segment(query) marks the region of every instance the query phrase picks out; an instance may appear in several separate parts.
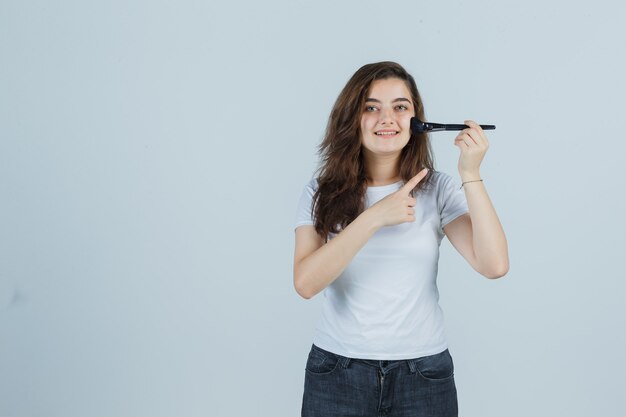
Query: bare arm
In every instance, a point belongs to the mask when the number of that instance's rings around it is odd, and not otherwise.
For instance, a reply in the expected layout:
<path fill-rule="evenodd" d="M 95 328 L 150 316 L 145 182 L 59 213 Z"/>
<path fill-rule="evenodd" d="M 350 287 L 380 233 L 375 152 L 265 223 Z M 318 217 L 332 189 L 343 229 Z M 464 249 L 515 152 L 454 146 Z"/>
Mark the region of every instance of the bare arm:
<path fill-rule="evenodd" d="M 297 292 L 305 299 L 311 298 L 332 283 L 343 271 L 358 252 L 378 229 L 369 212 L 365 211 L 336 236 L 325 244 L 315 231 L 313 226 L 301 226 L 296 229 L 296 252 L 294 260 L 294 285 Z M 298 253 L 307 252 L 307 247 L 312 249 L 312 245 L 319 246 L 314 252 L 302 258 Z"/>
<path fill-rule="evenodd" d="M 367 209 L 331 240 L 324 244 L 322 238 L 315 232 L 314 225 L 301 226 L 296 229 L 296 240 L 294 260 L 294 285 L 297 292 L 304 298 L 309 299 L 321 291 L 337 279 L 359 251 L 380 227 L 415 221 L 415 209 L 416 199 L 409 195 L 410 191 L 426 176 L 428 170 L 424 169 L 397 191 L 388 195 Z"/>
<path fill-rule="evenodd" d="M 481 127 L 473 121 L 467 119 L 465 123 L 470 127 L 461 131 L 455 140 L 455 146 L 460 147 L 461 153 L 458 165 L 462 182 L 473 181 L 464 185 L 465 193 L 470 215 L 463 215 L 446 225 L 444 231 L 453 245 L 464 257 L 476 271 L 489 278 L 498 278 L 504 276 L 509 270 L 508 247 L 504 231 L 484 185 L 480 178 L 480 164 L 489 146 L 488 140 Z"/>
<path fill-rule="evenodd" d="M 503 277 L 509 270 L 508 248 L 507 241 L 501 224 L 485 188 L 483 182 L 473 182 L 464 186 L 469 212 L 446 225 L 444 231 L 451 243 L 471 265 L 475 270 L 484 276 L 491 279 Z M 469 181 L 480 177 L 479 173 L 469 173 L 463 176 L 462 181 Z"/>

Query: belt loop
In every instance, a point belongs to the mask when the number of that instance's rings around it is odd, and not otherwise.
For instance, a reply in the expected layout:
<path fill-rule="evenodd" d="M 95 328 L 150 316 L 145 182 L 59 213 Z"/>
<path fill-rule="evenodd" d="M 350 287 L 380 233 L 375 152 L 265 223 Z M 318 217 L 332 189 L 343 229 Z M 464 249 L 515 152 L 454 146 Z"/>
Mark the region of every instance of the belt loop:
<path fill-rule="evenodd" d="M 350 363 L 351 359 L 352 358 L 346 357 L 341 357 L 340 359 L 341 365 L 345 370 L 346 367 L 347 369 Z"/>
<path fill-rule="evenodd" d="M 410 370 L 410 373 L 415 373 L 417 369 L 416 362 L 416 360 L 414 359 L 413 359 L 406 360 L 406 361 Z"/>

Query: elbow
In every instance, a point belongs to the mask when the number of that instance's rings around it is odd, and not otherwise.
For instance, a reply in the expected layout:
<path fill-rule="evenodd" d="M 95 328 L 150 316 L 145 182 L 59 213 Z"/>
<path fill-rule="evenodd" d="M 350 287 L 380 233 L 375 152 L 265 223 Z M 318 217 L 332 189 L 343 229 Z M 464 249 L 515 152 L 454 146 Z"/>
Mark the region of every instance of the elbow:
<path fill-rule="evenodd" d="M 508 272 L 509 270 L 509 266 L 507 261 L 505 264 L 503 264 L 491 269 L 485 273 L 482 274 L 487 278 L 492 280 L 504 277 Z"/>
<path fill-rule="evenodd" d="M 296 293 L 302 297 L 302 298 L 307 300 L 312 298 L 312 297 L 316 294 L 311 291 L 311 289 L 306 287 L 303 283 L 303 279 L 301 278 L 302 277 L 294 276 L 294 286 Z"/>
<path fill-rule="evenodd" d="M 303 299 L 308 300 L 312 298 L 314 294 L 313 294 L 309 292 L 304 289 L 296 287 L 296 291 Z"/>

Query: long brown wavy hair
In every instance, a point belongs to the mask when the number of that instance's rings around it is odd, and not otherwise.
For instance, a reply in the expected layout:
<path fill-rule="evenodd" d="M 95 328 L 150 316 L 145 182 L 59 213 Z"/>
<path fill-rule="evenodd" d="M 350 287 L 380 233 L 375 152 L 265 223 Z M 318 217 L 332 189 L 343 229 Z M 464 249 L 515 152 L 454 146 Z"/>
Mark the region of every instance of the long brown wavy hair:
<path fill-rule="evenodd" d="M 382 79 L 395 78 L 403 80 L 411 93 L 411 97 L 416 117 L 424 121 L 424 107 L 414 79 L 402 66 L 394 62 L 386 61 L 363 65 L 349 80 L 337 98 L 329 118 L 324 138 L 319 147 L 318 154 L 322 162 L 318 169 L 318 188 L 313 197 L 312 208 L 314 215 L 316 232 L 327 241 L 330 233 L 338 233 L 360 215 L 365 209 L 364 197 L 367 189 L 367 181 L 364 156 L 362 151 L 360 122 L 368 92 L 373 81 Z M 429 168 L 429 173 L 411 192 L 412 197 L 431 182 L 433 167 L 432 151 L 428 134 L 411 132 L 409 143 L 401 150 L 400 163 L 400 175 L 405 183 L 424 168 Z"/>

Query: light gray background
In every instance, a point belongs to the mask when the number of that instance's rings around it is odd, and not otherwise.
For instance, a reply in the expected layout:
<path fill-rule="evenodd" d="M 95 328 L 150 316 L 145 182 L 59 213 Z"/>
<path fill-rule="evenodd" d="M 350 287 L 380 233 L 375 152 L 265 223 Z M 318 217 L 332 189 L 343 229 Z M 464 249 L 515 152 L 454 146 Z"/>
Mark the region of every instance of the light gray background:
<path fill-rule="evenodd" d="M 445 239 L 441 246 L 439 282 L 451 353 L 454 358 L 461 416 L 624 416 L 623 376 L 626 370 L 624 249 L 625 245 L 624 152 L 624 4 L 617 1 L 574 2 L 422 1 L 261 2 L 145 1 L 0 1 L 0 417 L 48 416 L 299 416 L 305 362 L 323 297 L 303 301 L 293 289 L 292 278 L 295 209 L 300 193 L 318 165 L 316 152 L 332 105 L 347 79 L 363 64 L 384 60 L 398 61 L 416 77 L 430 121 L 460 123 L 467 118 L 498 125 L 488 136 L 491 144 L 482 166 L 482 177 L 508 236 L 511 272 L 494 282 L 475 273 Z M 436 168 L 458 178 L 454 132 L 433 134 Z"/>

